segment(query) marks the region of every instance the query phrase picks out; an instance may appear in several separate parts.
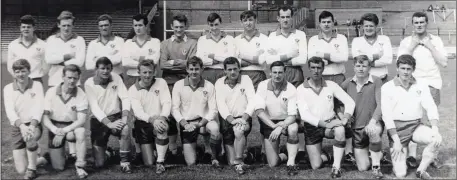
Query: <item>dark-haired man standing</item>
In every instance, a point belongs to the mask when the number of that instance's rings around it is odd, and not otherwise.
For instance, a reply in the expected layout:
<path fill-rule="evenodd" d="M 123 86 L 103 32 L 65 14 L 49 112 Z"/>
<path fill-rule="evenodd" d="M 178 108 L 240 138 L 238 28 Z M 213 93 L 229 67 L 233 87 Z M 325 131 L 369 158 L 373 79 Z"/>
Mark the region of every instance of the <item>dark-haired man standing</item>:
<path fill-rule="evenodd" d="M 118 36 L 115 36 L 112 31 L 113 26 L 112 17 L 107 14 L 102 14 L 97 19 L 99 32 L 99 36 L 95 39 L 90 42 L 87 49 L 86 61 L 85 66 L 86 70 L 95 70 L 95 63 L 99 58 L 104 56 L 111 60 L 113 67 L 113 72 L 121 76 L 124 70 L 121 64 L 122 57 L 121 55 L 121 51 L 124 44 L 124 39 Z"/>
<path fill-rule="evenodd" d="M 14 72 L 12 66 L 15 61 L 19 59 L 26 59 L 29 63 L 31 67 L 29 76 L 32 80 L 36 80 L 42 82 L 42 77 L 48 73 L 49 67 L 45 60 L 45 47 L 46 45 L 44 41 L 36 37 L 35 32 L 34 34 L 35 29 L 36 21 L 31 15 L 25 15 L 21 17 L 20 22 L 21 22 L 20 29 L 21 34 L 20 37 L 11 42 L 8 46 L 8 53 L 7 68 L 11 75 L 14 76 Z"/>
<path fill-rule="evenodd" d="M 222 19 L 219 14 L 215 13 L 210 13 L 207 18 L 207 22 L 209 30 L 208 34 L 202 36 L 198 39 L 196 56 L 200 58 L 203 62 L 205 70 L 201 76 L 213 84 L 221 77 L 225 75 L 223 70 L 222 63 L 227 57 L 235 56 L 235 52 L 236 50 L 234 38 L 221 30 Z"/>
<path fill-rule="evenodd" d="M 160 41 L 156 38 L 151 37 L 148 33 L 148 26 L 149 22 L 147 16 L 142 14 L 138 14 L 132 17 L 132 24 L 135 34 L 135 36 L 131 39 L 126 40 L 122 49 L 122 66 L 126 72 L 123 75 L 123 80 L 126 88 L 130 88 L 131 86 L 135 84 L 139 77 L 137 68 L 140 61 L 145 60 L 149 60 L 154 62 L 154 64 L 159 64 L 161 46 Z M 136 155 L 134 160 L 132 163 L 136 165 L 141 165 L 141 150 L 140 146 L 138 142 L 134 142 Z M 133 120 L 129 123 L 130 128 L 133 128 Z M 135 130 L 133 129 L 131 135 L 133 135 Z M 156 68 L 160 68 L 158 65 Z M 132 116 L 129 118 L 133 118 Z"/>

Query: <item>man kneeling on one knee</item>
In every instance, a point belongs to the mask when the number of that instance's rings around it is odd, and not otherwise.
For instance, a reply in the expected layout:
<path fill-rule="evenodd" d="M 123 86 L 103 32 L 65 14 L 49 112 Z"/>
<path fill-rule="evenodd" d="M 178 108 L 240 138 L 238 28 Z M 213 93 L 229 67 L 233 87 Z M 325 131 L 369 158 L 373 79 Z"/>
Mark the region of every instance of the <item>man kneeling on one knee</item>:
<path fill-rule="evenodd" d="M 256 95 L 259 99 L 259 103 L 263 103 L 263 107 L 257 106 L 255 114 L 260 118 L 260 132 L 264 135 L 265 149 L 268 163 L 270 167 L 275 167 L 282 161 L 287 160 L 287 167 L 288 175 L 295 175 L 298 173 L 298 169 L 295 163 L 295 159 L 298 151 L 298 125 L 296 122 L 297 109 L 296 102 L 296 89 L 294 85 L 286 81 L 284 74 L 285 70 L 285 63 L 278 61 L 271 63 L 270 69 L 271 73 L 271 78 L 261 82 L 258 87 Z M 286 148 L 287 148 L 288 156 L 279 153 L 280 138 L 281 134 L 288 136 Z"/>
<path fill-rule="evenodd" d="M 253 114 L 255 106 L 254 98 L 255 96 L 255 90 L 252 81 L 249 76 L 240 74 L 240 63 L 236 57 L 227 57 L 223 63 L 225 74 L 227 75 L 217 80 L 215 85 L 217 106 L 221 117 L 220 120 L 221 127 L 220 127 L 227 156 L 230 165 L 234 165 L 235 169 L 238 174 L 244 174 L 244 165 L 243 156 L 246 146 L 246 138 L 251 131 L 252 123 L 251 115 Z"/>
<path fill-rule="evenodd" d="M 14 162 L 17 172 L 21 174 L 25 173 L 24 178 L 27 179 L 32 179 L 36 178 L 38 140 L 40 139 L 42 130 L 40 123 L 43 113 L 43 108 L 42 104 L 44 100 L 43 88 L 41 83 L 37 81 L 33 81 L 29 76 L 31 67 L 29 62 L 24 59 L 18 59 L 11 66 L 14 78 L 13 82 L 5 86 L 3 92 L 6 115 L 12 127 L 11 137 L 12 141 L 13 155 Z"/>
<path fill-rule="evenodd" d="M 332 178 L 336 178 L 341 177 L 341 161 L 343 157 L 345 145 L 345 127 L 355 108 L 355 103 L 352 99 L 339 85 L 332 81 L 324 80 L 322 76 L 325 67 L 322 58 L 318 57 L 311 57 L 308 61 L 308 67 L 312 75 L 304 81 L 304 83 L 297 87 L 297 103 L 300 116 L 304 122 L 305 132 L 305 142 L 311 165 L 313 169 L 316 169 L 322 167 L 324 161 L 329 161 L 330 159 L 327 153 L 322 154 L 322 142 L 324 138 L 334 139 L 333 150 L 334 160 L 331 175 Z M 344 104 L 344 115 L 341 120 L 336 117 L 334 110 L 334 97 Z"/>
<path fill-rule="evenodd" d="M 45 98 L 43 122 L 45 126 L 49 129 L 49 149 L 51 161 L 53 168 L 57 170 L 64 170 L 65 164 L 65 140 L 72 142 L 76 142 L 76 157 L 77 159 L 75 165 L 77 173 L 80 178 L 84 178 L 88 175 L 84 169 L 86 164 L 85 156 L 86 154 L 86 142 L 84 125 L 88 111 L 88 102 L 86 95 L 82 89 L 76 86 L 81 74 L 81 71 L 78 66 L 71 64 L 65 66 L 63 70 L 63 83 L 57 86 L 51 87 L 47 92 Z"/>
<path fill-rule="evenodd" d="M 153 61 L 145 60 L 139 62 L 138 71 L 140 78 L 134 85 L 129 88 L 129 93 L 133 112 L 136 119 L 134 123 L 136 133 L 135 138 L 140 145 L 144 164 L 151 167 L 154 161 L 153 145 L 154 141 L 157 152 L 157 156 L 156 173 L 159 174 L 165 172 L 164 162 L 169 143 L 168 133 L 171 126 L 172 126 L 169 117 L 171 109 L 171 96 L 166 81 L 161 78 L 155 78 L 155 72 L 156 66 Z"/>
<path fill-rule="evenodd" d="M 186 68 L 188 75 L 187 77 L 175 83 L 172 94 L 172 114 L 174 118 L 180 125 L 180 133 L 184 156 L 187 165 L 194 165 L 196 162 L 196 148 L 198 135 L 210 136 L 211 160 L 212 165 L 219 168 L 219 162 L 217 158 L 221 150 L 221 137 L 219 129 L 219 123 L 216 119 L 217 110 L 214 85 L 210 82 L 202 78 L 203 66 L 202 60 L 198 57 L 194 56 L 187 61 Z"/>
<path fill-rule="evenodd" d="M 118 137 L 120 146 L 120 159 L 121 171 L 125 173 L 130 173 L 132 172 L 130 164 L 130 134 L 127 121 L 130 108 L 130 102 L 127 90 L 121 78 L 118 74 L 112 72 L 113 68 L 113 65 L 110 59 L 106 57 L 100 57 L 96 62 L 96 68 L 94 77 L 89 78 L 85 83 L 85 88 L 90 106 L 91 111 L 93 115 L 90 120 L 91 126 L 91 137 L 95 162 L 95 166 L 98 168 L 104 167 L 107 159 L 105 152 L 109 139 L 111 135 Z"/>
<path fill-rule="evenodd" d="M 352 117 L 354 120 L 350 128 L 353 139 L 352 143 L 354 148 L 356 163 L 359 171 L 365 171 L 369 169 L 370 163 L 369 154 L 371 154 L 371 160 L 372 173 L 375 178 L 382 178 L 383 176 L 381 169 L 380 162 L 383 155 L 381 151 L 382 147 L 381 139 L 383 131 L 384 124 L 381 118 L 381 92 L 382 80 L 379 78 L 370 74 L 372 64 L 367 55 L 359 55 L 354 58 L 354 70 L 355 74 L 353 78 L 347 79 L 342 85 L 342 87 L 356 103 L 355 111 Z"/>
<path fill-rule="evenodd" d="M 437 107 L 430 92 L 430 90 L 426 82 L 417 81 L 412 75 L 416 67 L 416 61 L 412 55 L 401 55 L 397 61 L 397 76 L 392 80 L 383 85 L 381 89 L 381 104 L 382 116 L 386 126 L 390 142 L 393 171 L 397 177 L 404 178 L 407 174 L 407 167 L 406 163 L 407 149 L 409 142 L 414 141 L 415 143 L 427 145 L 423 150 L 422 159 L 419 166 L 416 171 L 416 177 L 423 179 L 430 179 L 430 175 L 426 171 L 431 162 L 436 158 L 442 139 L 437 126 L 439 118 Z M 427 110 L 427 114 L 431 127 L 421 124 L 420 120 L 423 115 L 423 109 Z"/>

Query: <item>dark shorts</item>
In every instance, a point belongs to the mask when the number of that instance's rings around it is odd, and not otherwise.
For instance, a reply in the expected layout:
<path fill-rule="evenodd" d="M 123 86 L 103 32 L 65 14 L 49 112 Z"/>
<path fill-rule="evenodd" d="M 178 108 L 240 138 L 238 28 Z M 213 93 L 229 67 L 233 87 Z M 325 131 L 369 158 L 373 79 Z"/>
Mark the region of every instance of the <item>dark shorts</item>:
<path fill-rule="evenodd" d="M 156 136 L 154 133 L 154 129 L 153 125 L 144 121 L 136 119 L 134 122 L 134 137 L 137 143 L 142 144 L 154 144 L 154 143 Z M 176 135 L 177 133 L 177 129 L 176 122 L 174 119 L 170 119 L 166 122 L 168 122 L 169 129 L 168 131 L 168 135 Z M 175 129 L 174 130 L 173 134 L 169 134 L 171 129 Z M 174 128 L 171 127 L 175 126 L 174 127 Z"/>
<path fill-rule="evenodd" d="M 220 121 L 220 132 L 222 135 L 224 144 L 229 145 L 233 145 L 235 139 L 235 135 L 233 129 L 233 125 L 221 117 L 219 117 Z M 252 127 L 252 118 L 249 118 L 248 120 L 249 128 L 248 130 L 244 132 L 245 137 L 247 137 L 251 131 Z M 235 119 L 241 117 L 234 117 Z"/>
<path fill-rule="evenodd" d="M 197 142 L 198 136 L 200 132 L 200 128 L 196 128 L 194 131 L 190 132 L 184 132 L 184 128 L 182 127 L 178 128 L 180 129 L 181 140 L 182 144 L 186 144 L 195 143 Z M 203 119 L 199 118 L 196 118 L 198 119 L 191 120 L 187 120 L 188 123 L 198 123 Z"/>
<path fill-rule="evenodd" d="M 271 134 L 274 129 L 270 127 L 264 123 L 259 119 L 260 128 L 260 132 L 264 137 L 264 139 L 269 139 L 269 138 Z M 288 132 L 286 127 L 285 129 L 282 129 L 282 133 L 280 134 L 287 136 L 288 136 Z M 283 120 L 272 120 L 275 124 L 281 121 L 285 121 Z"/>
<path fill-rule="evenodd" d="M 256 70 L 242 70 L 241 73 L 241 75 L 248 75 L 252 81 L 254 86 L 255 90 L 257 90 L 258 84 L 262 81 L 266 80 L 267 79 L 266 75 L 264 71 Z"/>
<path fill-rule="evenodd" d="M 93 146 L 106 147 L 109 140 L 110 135 L 116 136 L 116 137 L 120 138 L 121 136 L 121 131 L 119 130 L 113 130 L 109 128 L 104 124 L 94 117 L 90 119 L 91 134 L 91 138 Z M 112 122 L 113 122 L 122 118 L 122 113 L 117 113 L 106 117 Z"/>
<path fill-rule="evenodd" d="M 393 79 L 387 75 L 385 75 L 383 79 L 382 77 L 381 80 L 382 84 L 384 84 L 389 81 Z"/>
<path fill-rule="evenodd" d="M 326 135 L 325 132 L 327 129 L 323 127 L 316 127 L 306 122 L 304 122 L 304 126 L 305 144 L 308 145 L 312 145 L 320 143 L 323 141 L 323 138 L 333 139 L 334 137 L 334 129 L 330 129 L 329 134 Z M 350 128 L 346 127 L 345 128 L 345 134 L 346 138 L 352 137 L 350 132 L 351 132 Z"/>
<path fill-rule="evenodd" d="M 178 126 L 176 121 L 174 117 L 170 114 L 168 117 L 169 121 L 168 122 L 169 126 L 168 135 L 170 136 L 177 135 L 178 133 Z M 172 94 L 172 92 L 174 84 L 169 84 L 167 80 L 169 91 L 170 89 L 170 94 Z"/>
<path fill-rule="evenodd" d="M 394 122 L 398 136 L 399 136 L 402 146 L 407 148 L 409 143 L 412 139 L 413 134 L 417 127 L 421 124 L 419 118 L 418 120 L 406 121 L 402 121 L 394 120 Z M 393 147 L 393 141 L 390 134 L 389 136 L 388 134 L 389 139 L 389 143 L 390 147 Z"/>
<path fill-rule="evenodd" d="M 346 77 L 342 74 L 337 74 L 333 75 L 322 75 L 324 80 L 328 80 L 332 81 L 336 83 L 340 86 L 341 86 L 341 85 L 346 79 Z"/>
<path fill-rule="evenodd" d="M 429 86 L 430 92 L 437 107 L 438 106 L 440 105 L 440 90 L 433 87 Z"/>
<path fill-rule="evenodd" d="M 175 73 L 168 71 L 164 71 L 162 75 L 162 78 L 166 81 L 169 86 L 173 86 L 175 83 L 176 82 L 187 77 L 187 73 Z M 171 88 L 170 91 L 171 93 Z"/>
<path fill-rule="evenodd" d="M 364 128 L 360 128 L 362 129 L 351 129 L 352 133 L 352 139 L 353 137 L 352 143 L 354 148 L 361 149 L 363 149 L 369 146 L 370 140 L 369 142 L 369 137 Z M 382 129 L 380 135 L 381 138 L 384 130 L 384 122 L 382 121 L 378 121 L 377 125 L 380 125 Z"/>
<path fill-rule="evenodd" d="M 285 78 L 288 82 L 292 84 L 296 87 L 297 87 L 304 82 L 304 77 L 303 72 L 301 66 L 286 66 L 285 71 Z"/>
<path fill-rule="evenodd" d="M 154 129 L 153 125 L 144 121 L 136 119 L 134 122 L 134 126 L 135 132 L 134 136 L 136 140 L 136 142 L 140 144 L 140 145 L 145 144 L 154 144 L 155 137 L 154 132 L 153 134 Z"/>
<path fill-rule="evenodd" d="M 33 81 L 36 81 L 41 83 L 42 85 L 43 83 L 42 77 L 38 77 L 36 78 L 32 78 Z"/>
<path fill-rule="evenodd" d="M 202 74 L 203 79 L 210 81 L 213 84 L 220 78 L 226 75 L 223 69 L 219 69 L 205 68 Z"/>
<path fill-rule="evenodd" d="M 16 150 L 26 148 L 26 144 L 24 140 L 23 139 L 22 134 L 19 127 L 13 126 L 12 127 L 11 132 L 11 136 L 12 146 L 14 150 Z M 39 135 L 41 138 L 42 128 L 41 123 L 36 126 L 40 131 L 40 135 Z M 29 123 L 25 123 L 26 126 L 28 126 L 31 124 Z"/>
<path fill-rule="evenodd" d="M 66 134 L 64 138 L 63 139 L 63 144 L 62 142 L 60 146 L 54 146 L 53 144 L 53 140 L 56 135 L 51 131 L 48 130 L 48 147 L 52 149 L 57 149 L 61 148 L 65 146 L 66 136 Z M 72 124 L 74 122 L 61 122 L 53 120 L 51 120 L 52 124 L 58 128 L 63 128 Z M 70 141 L 68 142 L 77 142 L 74 140 Z"/>
<path fill-rule="evenodd" d="M 126 87 L 128 89 L 133 85 L 134 85 L 139 78 L 139 76 L 131 76 L 126 74 L 122 74 L 121 76 Z"/>

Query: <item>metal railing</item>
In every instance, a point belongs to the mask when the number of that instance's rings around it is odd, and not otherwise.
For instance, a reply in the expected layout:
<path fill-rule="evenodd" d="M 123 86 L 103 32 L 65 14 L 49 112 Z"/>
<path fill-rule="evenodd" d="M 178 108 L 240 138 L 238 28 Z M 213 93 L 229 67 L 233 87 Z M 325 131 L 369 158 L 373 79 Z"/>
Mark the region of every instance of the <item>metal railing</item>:
<path fill-rule="evenodd" d="M 308 14 L 309 9 L 305 7 L 301 7 L 303 8 L 298 9 L 293 16 L 293 23 L 294 27 L 299 27 L 304 23 L 307 18 L 309 13 Z"/>

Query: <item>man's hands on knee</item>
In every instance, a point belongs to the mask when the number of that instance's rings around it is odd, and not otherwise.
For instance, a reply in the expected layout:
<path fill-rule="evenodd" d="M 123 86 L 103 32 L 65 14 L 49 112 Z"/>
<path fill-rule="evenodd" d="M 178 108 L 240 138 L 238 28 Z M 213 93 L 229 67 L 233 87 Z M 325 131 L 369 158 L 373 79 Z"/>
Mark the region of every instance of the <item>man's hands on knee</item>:
<path fill-rule="evenodd" d="M 198 126 L 194 123 L 190 123 L 183 119 L 183 120 L 180 121 L 181 128 L 182 127 L 184 128 L 183 132 L 190 132 L 194 131 L 197 127 Z"/>
<path fill-rule="evenodd" d="M 126 122 L 124 122 L 121 120 L 116 120 L 116 121 L 108 123 L 106 126 L 110 129 L 113 130 L 117 130 L 119 131 L 123 129 L 123 128 L 126 124 Z"/>
<path fill-rule="evenodd" d="M 278 139 L 282 132 L 283 128 L 280 126 L 279 126 L 275 128 L 271 133 L 269 137 L 269 140 L 272 141 L 276 141 Z"/>
<path fill-rule="evenodd" d="M 239 123 L 233 126 L 234 131 L 235 130 L 242 131 L 247 131 L 249 128 L 249 124 L 243 124 Z"/>
<path fill-rule="evenodd" d="M 26 126 L 28 125 L 22 124 L 21 123 L 20 127 L 19 127 L 23 138 L 25 142 L 27 142 L 33 139 L 35 130 L 36 127 L 32 125 Z"/>
<path fill-rule="evenodd" d="M 371 119 L 368 125 L 364 128 L 366 133 L 369 135 L 374 135 L 376 132 L 376 121 L 373 119 Z"/>
<path fill-rule="evenodd" d="M 234 120 L 230 123 L 233 125 L 242 124 L 243 125 L 247 124 L 247 121 L 242 118 L 238 118 Z"/>
<path fill-rule="evenodd" d="M 281 127 L 282 129 L 286 129 L 288 125 L 284 122 L 286 121 L 281 121 L 277 123 L 276 124 L 277 127 Z"/>
<path fill-rule="evenodd" d="M 156 120 L 154 120 L 153 125 L 154 129 L 159 133 L 161 134 L 165 132 L 167 129 L 167 124 L 166 120 L 158 119 Z"/>
<path fill-rule="evenodd" d="M 238 118 L 236 119 L 231 122 L 229 122 L 233 125 L 233 129 L 235 130 L 246 131 L 249 126 L 249 125 L 246 119 L 244 118 Z"/>
<path fill-rule="evenodd" d="M 339 126 L 343 126 L 343 122 L 337 119 L 334 119 L 332 120 L 325 125 L 325 126 L 327 129 L 331 129 Z"/>
<path fill-rule="evenodd" d="M 56 147 L 60 146 L 63 142 L 63 140 L 65 136 L 66 135 L 56 135 L 53 139 L 52 144 Z"/>

